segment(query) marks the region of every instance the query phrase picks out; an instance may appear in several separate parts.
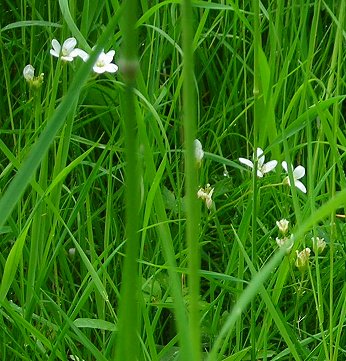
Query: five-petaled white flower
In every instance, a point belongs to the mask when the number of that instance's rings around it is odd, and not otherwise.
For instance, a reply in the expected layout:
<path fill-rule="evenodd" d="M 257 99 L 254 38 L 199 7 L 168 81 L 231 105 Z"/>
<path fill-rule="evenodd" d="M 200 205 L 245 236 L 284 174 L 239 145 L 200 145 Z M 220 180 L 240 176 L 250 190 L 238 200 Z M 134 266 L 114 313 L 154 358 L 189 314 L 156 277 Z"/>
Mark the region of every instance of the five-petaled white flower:
<path fill-rule="evenodd" d="M 98 73 L 99 74 L 106 72 L 113 73 L 117 72 L 118 68 L 118 66 L 112 62 L 115 52 L 114 50 L 111 50 L 106 53 L 102 50 L 102 51 L 99 55 L 97 60 L 93 67 L 94 72 Z"/>
<path fill-rule="evenodd" d="M 65 40 L 62 46 L 60 44 L 57 39 L 53 39 L 52 42 L 52 48 L 54 48 L 50 50 L 50 54 L 55 57 L 60 58 L 65 61 L 72 61 L 75 57 L 79 56 L 84 60 L 87 56 L 86 52 L 80 49 L 74 47 L 77 45 L 77 40 L 73 37 L 72 37 Z"/>
<path fill-rule="evenodd" d="M 257 155 L 253 157 L 257 160 L 257 176 L 259 177 L 263 177 L 265 173 L 267 173 L 271 171 L 276 167 L 278 161 L 274 160 L 270 161 L 266 163 L 264 163 L 265 159 L 265 157 L 261 148 L 257 148 L 256 154 Z M 252 168 L 254 168 L 254 164 L 251 160 L 243 158 L 239 158 L 239 161 L 244 164 Z"/>
<path fill-rule="evenodd" d="M 201 142 L 197 139 L 195 139 L 194 142 L 194 152 L 196 161 L 198 168 L 201 164 L 202 160 L 204 156 L 204 153 Z"/>
<path fill-rule="evenodd" d="M 300 165 L 293 169 L 293 166 L 291 165 L 292 172 L 294 183 L 295 186 L 304 193 L 308 192 L 307 191 L 305 185 L 300 181 L 298 180 L 301 179 L 305 174 L 305 169 L 302 165 L 301 167 Z M 287 173 L 288 173 L 288 167 L 287 162 L 283 161 L 282 164 L 282 166 Z M 283 183 L 286 184 L 290 185 L 290 180 L 288 175 L 284 180 Z"/>

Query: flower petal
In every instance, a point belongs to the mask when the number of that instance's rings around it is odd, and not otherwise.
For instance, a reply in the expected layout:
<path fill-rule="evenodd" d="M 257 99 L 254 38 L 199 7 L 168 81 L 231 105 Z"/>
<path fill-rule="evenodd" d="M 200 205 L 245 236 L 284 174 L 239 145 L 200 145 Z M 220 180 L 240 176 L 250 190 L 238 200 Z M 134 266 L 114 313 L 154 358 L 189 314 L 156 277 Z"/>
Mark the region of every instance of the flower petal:
<path fill-rule="evenodd" d="M 254 166 L 253 162 L 248 159 L 243 158 L 239 158 L 239 161 L 244 164 L 252 168 L 254 167 Z"/>
<path fill-rule="evenodd" d="M 73 37 L 66 39 L 63 44 L 63 50 L 69 53 L 74 49 L 77 43 L 77 40 Z"/>
<path fill-rule="evenodd" d="M 283 169 L 287 172 L 288 172 L 288 168 L 287 163 L 286 161 L 282 161 L 282 164 L 281 162 Z"/>
<path fill-rule="evenodd" d="M 70 54 L 71 58 L 72 56 L 73 58 L 79 56 L 85 63 L 88 60 L 89 56 L 85 51 L 78 48 L 77 48 L 73 50 L 72 50 Z"/>
<path fill-rule="evenodd" d="M 295 183 L 294 183 L 296 187 L 304 193 L 307 193 L 307 190 L 305 186 L 301 181 L 297 180 L 295 180 Z"/>
<path fill-rule="evenodd" d="M 97 74 L 101 74 L 105 72 L 106 70 L 106 68 L 104 66 L 100 67 L 96 65 L 94 65 L 93 68 L 94 72 L 99 73 Z"/>
<path fill-rule="evenodd" d="M 261 172 L 264 173 L 264 174 L 269 172 L 275 168 L 277 164 L 277 161 L 275 160 L 271 160 L 273 161 L 270 161 L 263 165 L 261 169 Z"/>
<path fill-rule="evenodd" d="M 115 51 L 113 50 L 108 51 L 105 55 L 104 53 L 104 58 L 105 62 L 110 63 L 112 61 L 115 54 Z"/>
<path fill-rule="evenodd" d="M 115 64 L 111 63 L 109 64 L 107 64 L 105 68 L 105 72 L 106 71 L 110 73 L 114 73 L 117 72 L 118 68 L 119 67 Z"/>
<path fill-rule="evenodd" d="M 263 174 L 261 170 L 257 169 L 257 176 L 261 178 L 262 178 L 264 174 Z"/>
<path fill-rule="evenodd" d="M 256 155 L 257 160 L 258 164 L 258 167 L 259 169 L 262 168 L 263 164 L 265 160 L 265 157 L 263 153 L 264 153 L 262 149 L 261 148 L 257 148 Z"/>
<path fill-rule="evenodd" d="M 55 39 L 53 39 L 52 42 L 53 51 L 54 51 L 58 54 L 60 54 L 61 48 L 61 46 L 59 42 Z"/>
<path fill-rule="evenodd" d="M 295 179 L 299 179 L 303 177 L 305 174 L 305 168 L 302 166 L 298 166 L 294 169 L 293 174 L 293 175 Z"/>

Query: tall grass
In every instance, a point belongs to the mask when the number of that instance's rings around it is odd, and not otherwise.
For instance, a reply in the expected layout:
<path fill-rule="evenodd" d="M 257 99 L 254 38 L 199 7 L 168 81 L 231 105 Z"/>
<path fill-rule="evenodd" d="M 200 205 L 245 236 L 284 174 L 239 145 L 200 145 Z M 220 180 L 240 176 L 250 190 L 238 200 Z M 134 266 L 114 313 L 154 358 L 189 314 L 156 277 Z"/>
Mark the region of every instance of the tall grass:
<path fill-rule="evenodd" d="M 195 1 L 53 1 L 20 1 L 4 1 L 0 26 L 1 77 L 0 96 L 0 358 L 4 360 L 243 360 L 343 360 L 346 356 L 345 209 L 346 202 L 345 151 L 345 1 L 237 1 L 217 2 Z M 90 54 L 86 63 L 78 56 L 71 63 L 50 55 L 51 39 L 63 40 L 75 36 L 78 47 Z M 119 72 L 96 74 L 92 69 L 101 51 L 114 49 Z M 261 160 L 252 157 L 258 147 L 263 149 L 266 163 L 274 158 L 279 163 L 273 171 L 266 173 Z M 295 186 L 297 165 L 304 166 L 306 173 L 300 180 L 307 188 L 306 194 Z M 197 137 L 202 143 L 205 155 L 200 165 L 196 163 L 194 141 Z M 34 65 L 36 80 L 27 82 L 22 75 L 26 64 Z M 197 191 L 213 189 L 212 205 L 197 197 Z M 309 247 L 310 257 L 297 267 L 298 253 Z M 275 223 L 284 218 L 290 223 L 284 236 Z M 245 166 L 238 158 L 253 160 L 253 168 Z M 324 250 L 316 248 L 317 236 L 325 242 Z M 276 240 L 285 236 L 288 242 L 280 248 Z M 287 174 L 280 165 L 283 160 L 289 164 Z"/>

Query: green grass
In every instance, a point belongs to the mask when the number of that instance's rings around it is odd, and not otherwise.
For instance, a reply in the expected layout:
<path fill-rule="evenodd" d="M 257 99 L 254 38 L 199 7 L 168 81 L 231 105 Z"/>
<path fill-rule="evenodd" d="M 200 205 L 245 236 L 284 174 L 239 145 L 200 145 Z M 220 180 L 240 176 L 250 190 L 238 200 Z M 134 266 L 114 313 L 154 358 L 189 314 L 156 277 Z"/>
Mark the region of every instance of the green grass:
<path fill-rule="evenodd" d="M 346 3 L 342 1 L 211 1 L 127 1 L 127 7 L 116 1 L 23 1 L 3 1 L 0 29 L 1 82 L 0 93 L 0 360 L 110 360 L 185 361 L 296 360 L 337 361 L 346 359 L 345 216 L 346 212 L 345 137 L 346 58 L 345 45 Z M 91 54 L 87 63 L 78 57 L 69 63 L 50 55 L 51 41 L 55 38 L 61 42 L 75 36 L 78 47 Z M 256 174 L 262 164 L 255 161 L 253 169 L 239 162 L 239 157 L 251 159 L 257 147 L 263 148 L 266 160 L 278 160 L 276 169 L 259 178 Z M 100 51 L 115 50 L 116 73 L 95 74 L 92 69 Z M 305 166 L 305 176 L 299 180 L 308 188 L 306 195 L 293 185 L 295 173 L 282 170 L 281 162 Z M 276 222 L 284 218 L 290 222 L 287 235 L 293 242 L 292 250 L 277 247 L 276 237 L 281 237 Z M 43 73 L 43 82 L 31 86 L 23 77 L 23 68 L 29 63 L 35 68 L 35 77 Z M 298 251 L 311 248 L 308 266 L 302 271 L 295 266 Z M 208 184 L 214 189 L 211 208 L 195 195 Z M 205 153 L 200 168 L 195 164 L 193 139 L 200 139 Z M 324 238 L 327 247 L 320 253 L 313 250 L 312 237 Z"/>

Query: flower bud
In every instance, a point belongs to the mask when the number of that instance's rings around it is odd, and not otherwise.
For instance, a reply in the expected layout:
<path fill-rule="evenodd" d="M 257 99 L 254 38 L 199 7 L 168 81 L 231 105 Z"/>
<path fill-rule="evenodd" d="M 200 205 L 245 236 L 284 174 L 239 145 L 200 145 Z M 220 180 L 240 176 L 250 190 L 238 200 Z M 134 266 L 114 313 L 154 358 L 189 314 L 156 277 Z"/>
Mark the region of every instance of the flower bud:
<path fill-rule="evenodd" d="M 201 166 L 202 160 L 204 156 L 204 151 L 203 151 L 201 142 L 197 139 L 195 139 L 194 142 L 194 152 L 197 165 L 199 167 Z"/>

